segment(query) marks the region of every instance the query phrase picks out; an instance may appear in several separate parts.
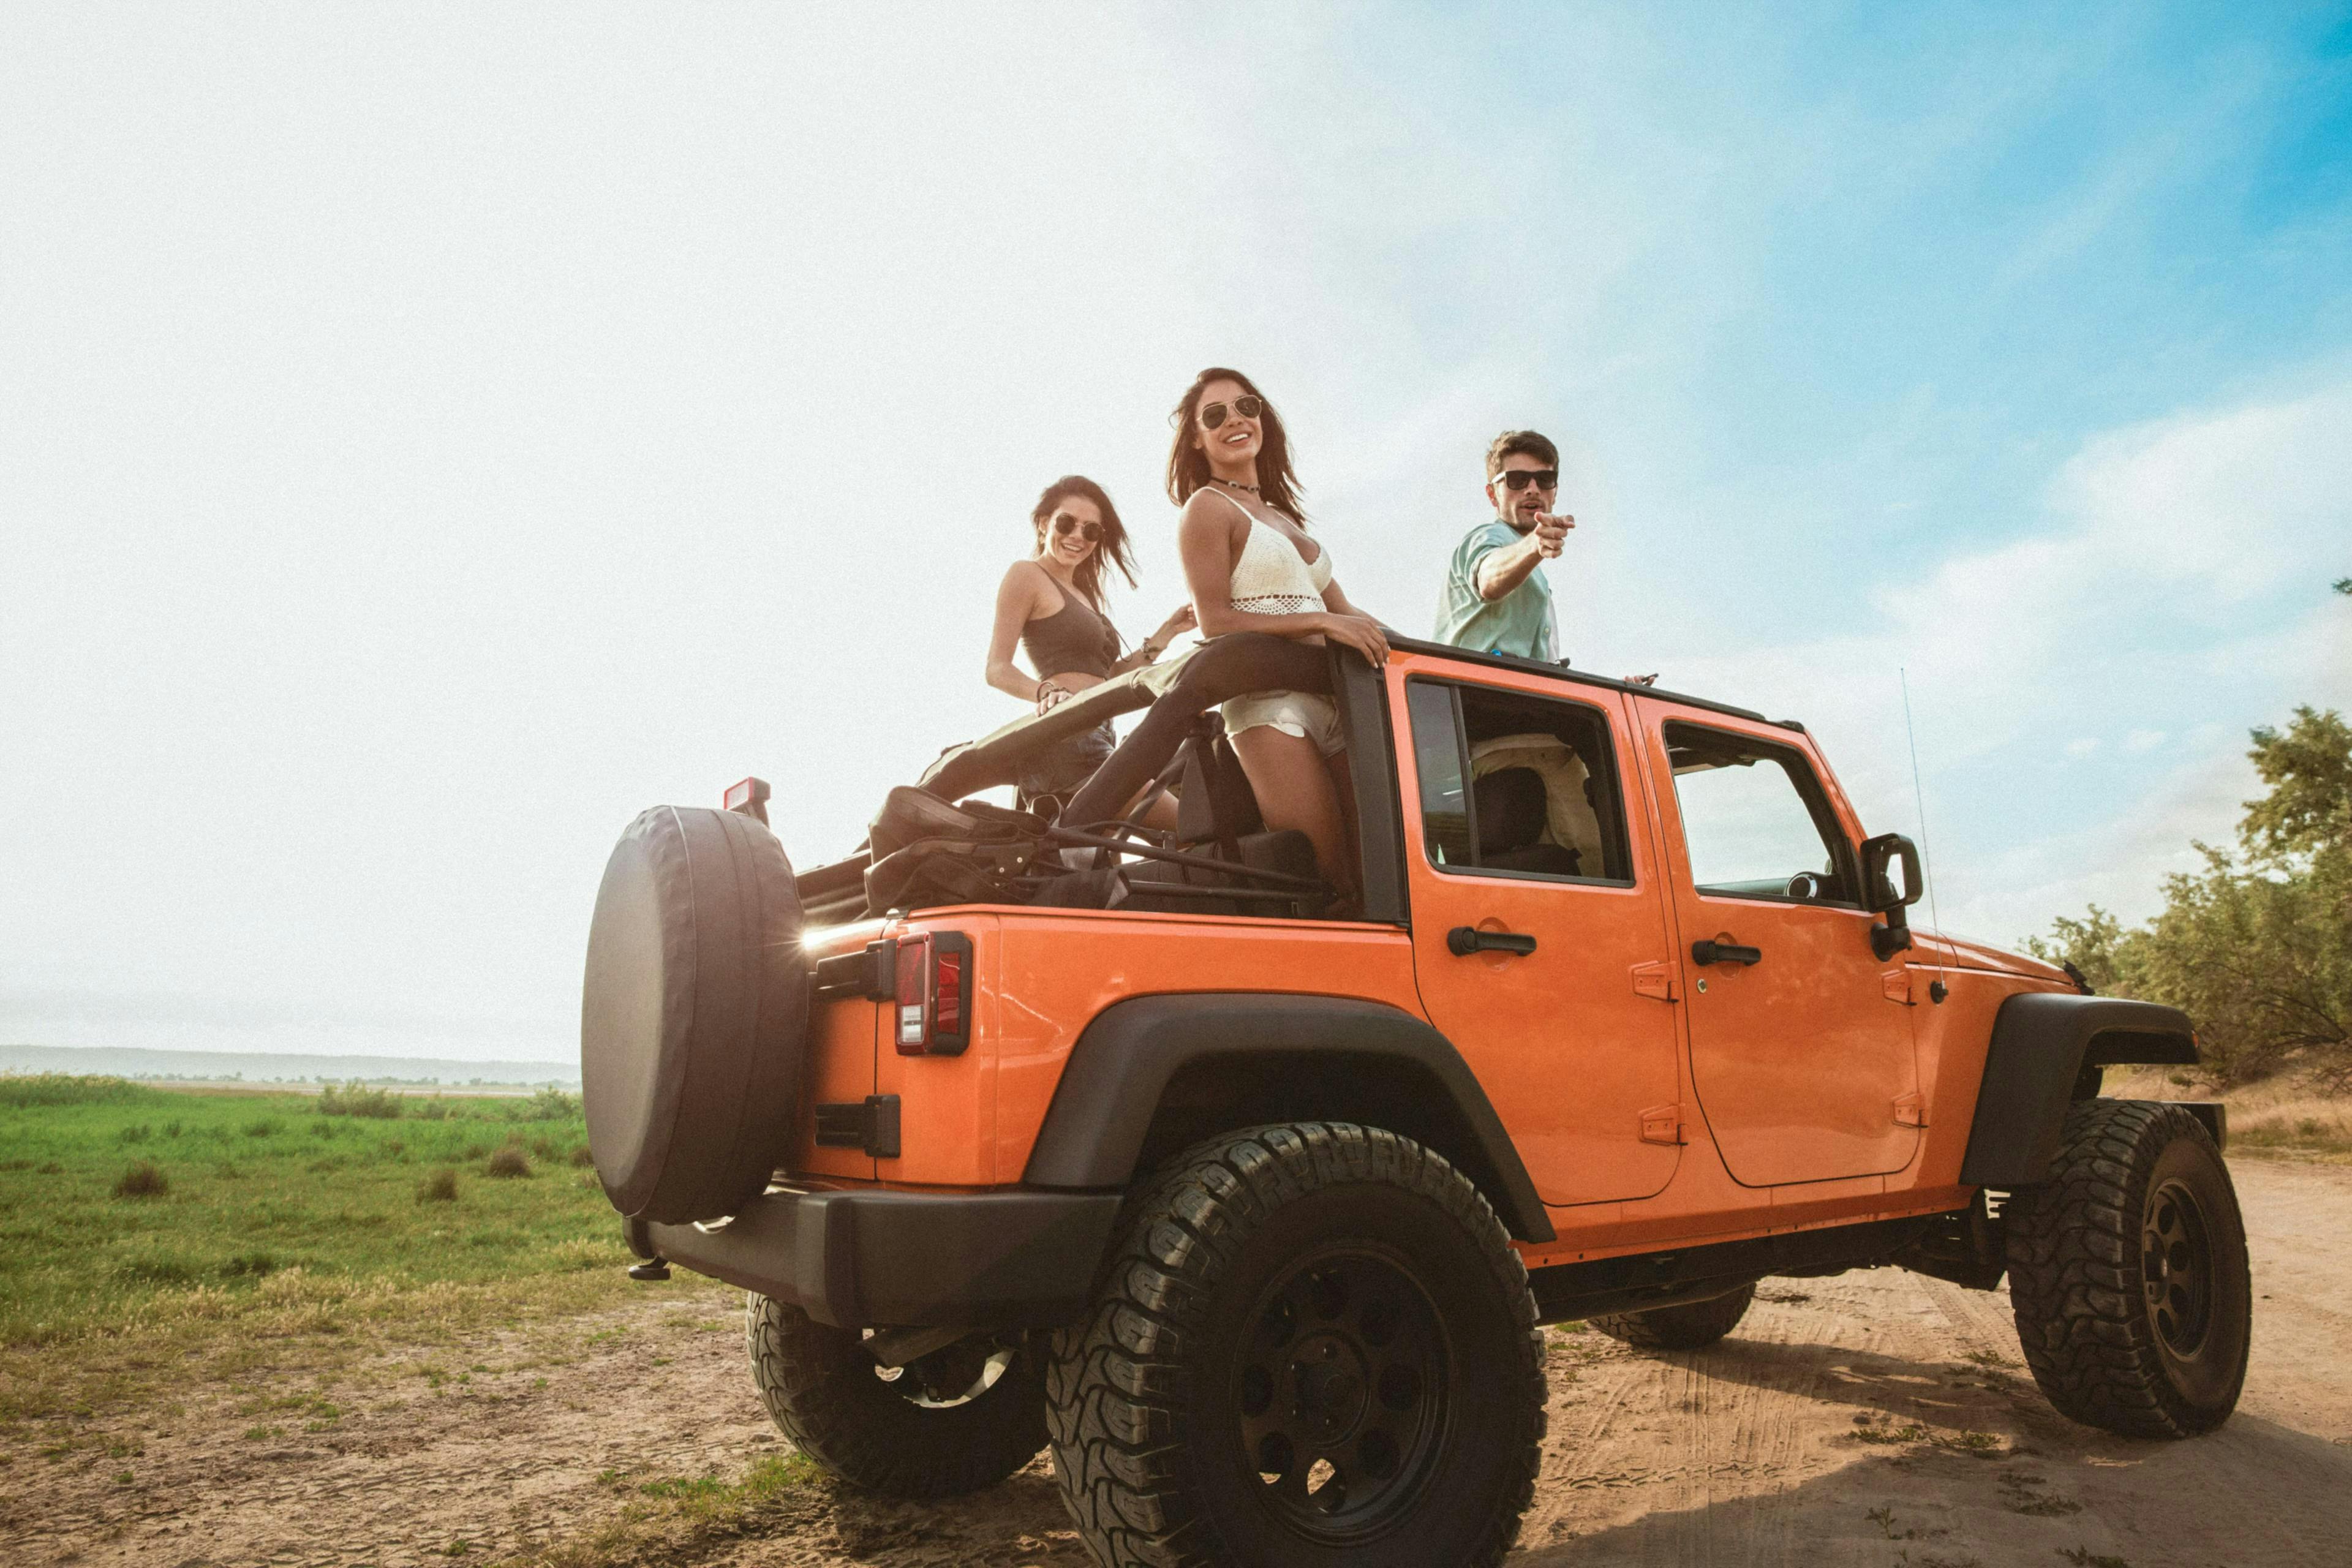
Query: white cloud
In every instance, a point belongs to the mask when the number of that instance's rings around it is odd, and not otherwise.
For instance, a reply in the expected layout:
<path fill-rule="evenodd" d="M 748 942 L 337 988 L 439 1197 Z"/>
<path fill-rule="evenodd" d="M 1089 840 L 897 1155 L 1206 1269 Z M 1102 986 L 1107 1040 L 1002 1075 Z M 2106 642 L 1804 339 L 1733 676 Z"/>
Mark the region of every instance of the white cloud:
<path fill-rule="evenodd" d="M 1896 671 L 1907 668 L 1943 916 L 1954 930 L 2006 942 L 2093 897 L 2133 919 L 2156 909 L 2163 875 L 2195 865 L 2189 839 L 2227 840 L 2255 781 L 2240 753 L 2249 727 L 2284 721 L 2297 702 L 2352 705 L 2352 608 L 2326 588 L 2345 546 L 2352 473 L 2352 378 L 2305 395 L 2167 418 L 2091 439 L 2053 479 L 2040 526 L 1994 548 L 1953 554 L 1914 583 L 1883 584 L 1873 596 L 1877 624 L 1829 639 L 1754 649 L 1669 672 L 1669 683 L 1807 718 L 1872 826 L 1916 825 Z M 2089 811 L 2056 778 L 2064 764 L 2099 771 Z M 2176 734 L 2185 761 L 2159 771 L 2121 759 L 2151 758 Z M 2084 723 L 2126 737 L 2111 752 Z"/>

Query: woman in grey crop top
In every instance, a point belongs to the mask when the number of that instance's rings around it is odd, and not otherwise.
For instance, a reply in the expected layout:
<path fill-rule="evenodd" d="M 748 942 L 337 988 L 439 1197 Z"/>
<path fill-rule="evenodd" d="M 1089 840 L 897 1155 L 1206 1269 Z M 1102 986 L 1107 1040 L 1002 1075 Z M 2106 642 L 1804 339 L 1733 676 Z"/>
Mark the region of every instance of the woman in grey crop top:
<path fill-rule="evenodd" d="M 1046 488 L 1032 512 L 1036 552 L 1013 563 L 1001 582 L 985 678 L 997 689 L 1034 703 L 1040 712 L 1105 679 L 1157 660 L 1167 644 L 1194 626 L 1192 605 L 1181 605 L 1133 654 L 1120 655 L 1118 636 L 1104 612 L 1104 565 L 1107 561 L 1136 584 L 1126 533 L 1109 497 L 1094 480 L 1073 474 Z M 1116 740 L 1108 721 L 1034 756 L 1024 767 L 1016 785 L 1024 800 L 1065 802 L 1111 752 Z M 1036 674 L 1032 677 L 1013 659 L 1016 639 Z M 1172 820 L 1172 805 L 1163 800 L 1156 810 Z"/>

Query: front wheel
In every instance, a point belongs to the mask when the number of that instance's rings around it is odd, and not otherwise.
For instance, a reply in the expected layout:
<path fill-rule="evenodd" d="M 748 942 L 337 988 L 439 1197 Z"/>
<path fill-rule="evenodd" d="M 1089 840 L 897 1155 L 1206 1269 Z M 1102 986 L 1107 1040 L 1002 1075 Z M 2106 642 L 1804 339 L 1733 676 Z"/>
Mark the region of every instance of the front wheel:
<path fill-rule="evenodd" d="M 1042 1388 L 1032 1351 L 997 1345 L 983 1337 L 962 1341 L 902 1368 L 882 1368 L 852 1332 L 819 1324 L 796 1307 L 753 1293 L 748 1298 L 748 1338 L 755 1383 L 775 1423 L 794 1445 L 840 1479 L 865 1489 L 907 1498 L 950 1497 L 993 1485 L 1026 1464 L 1046 1444 Z"/>
<path fill-rule="evenodd" d="M 2188 1111 L 2160 1103 L 2093 1099 L 2071 1108 L 2047 1183 L 2012 1194 L 2004 1213 L 2012 1303 L 2025 1358 L 2043 1393 L 2062 1413 L 2079 1422 L 2125 1435 L 2165 1438 L 2187 1436 L 2216 1427 L 2234 1410 L 2248 1363 L 2252 1291 L 2242 1220 L 2227 1168 L 2204 1126 Z"/>
<path fill-rule="evenodd" d="M 1492 1565 L 1510 1548 L 1532 1495 L 1546 1415 L 1542 1352 L 1524 1268 L 1495 1213 L 1471 1183 L 1439 1155 L 1385 1130 L 1307 1122 L 1255 1128 L 1198 1146 L 1174 1160 L 1130 1201 L 1087 1319 L 1055 1334 L 1047 1384 L 1056 1478 L 1091 1551 L 1106 1567 L 1333 1568 L 1339 1564 Z"/>

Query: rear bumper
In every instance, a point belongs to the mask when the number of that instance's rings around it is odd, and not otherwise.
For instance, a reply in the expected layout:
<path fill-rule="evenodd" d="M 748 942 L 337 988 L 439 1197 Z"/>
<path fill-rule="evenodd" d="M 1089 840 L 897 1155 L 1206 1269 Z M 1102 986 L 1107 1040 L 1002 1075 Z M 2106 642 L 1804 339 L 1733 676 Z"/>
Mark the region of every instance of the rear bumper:
<path fill-rule="evenodd" d="M 1013 1192 L 932 1195 L 893 1191 L 766 1193 L 721 1226 L 625 1224 L 631 1248 L 801 1308 L 817 1321 L 843 1328 L 919 1326 L 1028 1327 L 1066 1322 L 1083 1312 L 1122 1199 L 1118 1193 Z"/>

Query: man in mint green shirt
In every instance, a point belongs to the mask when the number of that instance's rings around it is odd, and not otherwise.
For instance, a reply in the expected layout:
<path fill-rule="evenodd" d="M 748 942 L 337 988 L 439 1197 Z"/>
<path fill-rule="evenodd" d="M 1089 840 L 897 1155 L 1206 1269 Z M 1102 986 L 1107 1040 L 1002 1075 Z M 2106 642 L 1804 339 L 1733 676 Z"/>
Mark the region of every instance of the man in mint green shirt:
<path fill-rule="evenodd" d="M 1550 513 L 1559 488 L 1559 456 L 1553 442 L 1532 430 L 1514 430 L 1497 437 L 1487 450 L 1486 494 L 1496 514 L 1473 526 L 1454 551 L 1439 600 L 1435 640 L 1480 652 L 1498 653 L 1545 662 L 1559 661 L 1551 590 L 1540 565 L 1559 554 L 1574 517 Z"/>

